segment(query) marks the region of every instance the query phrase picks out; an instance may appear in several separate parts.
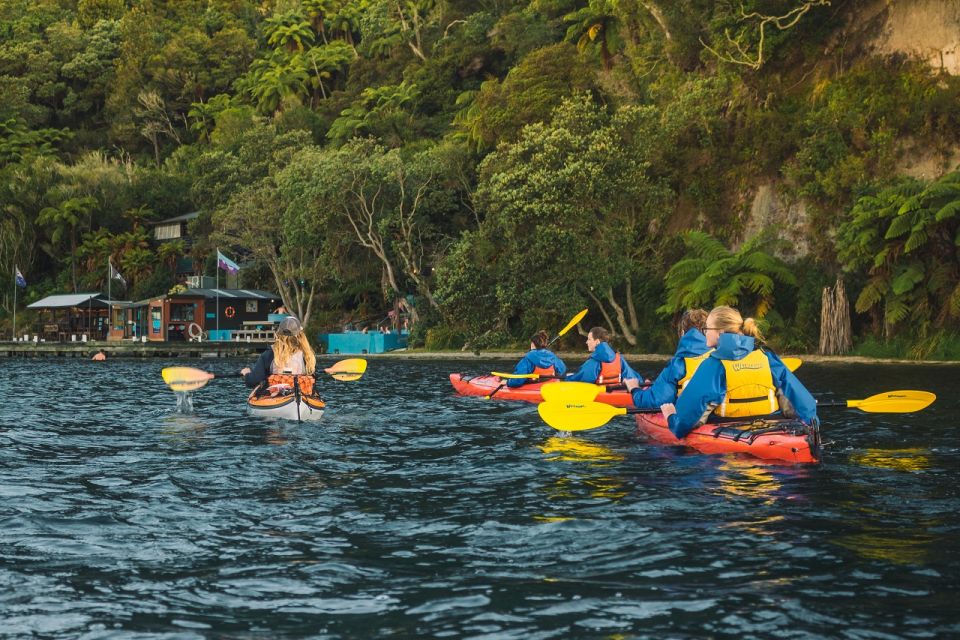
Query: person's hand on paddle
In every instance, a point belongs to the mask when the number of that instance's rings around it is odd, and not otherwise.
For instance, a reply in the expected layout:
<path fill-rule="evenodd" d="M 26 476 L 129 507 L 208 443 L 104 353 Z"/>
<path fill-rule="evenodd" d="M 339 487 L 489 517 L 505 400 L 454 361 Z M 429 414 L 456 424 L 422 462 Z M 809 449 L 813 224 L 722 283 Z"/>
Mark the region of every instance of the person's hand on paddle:
<path fill-rule="evenodd" d="M 668 420 L 670 416 L 676 414 L 676 409 L 674 403 L 666 403 L 662 405 L 661 404 L 660 409 L 664 417 L 664 418 Z"/>

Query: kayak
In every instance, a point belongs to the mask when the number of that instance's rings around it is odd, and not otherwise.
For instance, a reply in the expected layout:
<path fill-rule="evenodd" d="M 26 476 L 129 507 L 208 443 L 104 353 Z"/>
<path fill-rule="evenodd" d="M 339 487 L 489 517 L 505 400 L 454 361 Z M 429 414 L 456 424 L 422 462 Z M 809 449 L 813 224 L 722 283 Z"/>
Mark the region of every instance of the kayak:
<path fill-rule="evenodd" d="M 491 375 L 471 376 L 461 373 L 453 373 L 449 375 L 451 383 L 458 394 L 464 396 L 481 396 L 486 397 L 492 394 L 494 399 L 509 400 L 518 400 L 533 403 L 540 403 L 544 401 L 540 390 L 544 385 L 558 382 L 558 380 L 549 380 L 529 383 L 519 387 L 506 387 L 506 381 L 498 376 Z M 625 389 L 602 391 L 597 396 L 596 401 L 618 407 L 633 407 L 631 394 Z"/>
<path fill-rule="evenodd" d="M 323 414 L 325 405 L 323 400 L 315 396 L 300 395 L 299 402 L 293 394 L 272 396 L 267 394 L 256 398 L 256 389 L 248 398 L 247 402 L 250 415 L 261 417 L 275 418 L 292 420 L 307 421 L 320 420 Z"/>
<path fill-rule="evenodd" d="M 696 428 L 683 439 L 676 438 L 669 429 L 662 413 L 635 414 L 638 435 L 642 434 L 657 442 L 670 445 L 688 446 L 704 453 L 741 453 L 767 460 L 797 463 L 818 463 L 822 456 L 819 427 L 806 425 L 799 420 L 789 419 L 757 419 L 750 422 L 724 423 L 709 423 Z"/>

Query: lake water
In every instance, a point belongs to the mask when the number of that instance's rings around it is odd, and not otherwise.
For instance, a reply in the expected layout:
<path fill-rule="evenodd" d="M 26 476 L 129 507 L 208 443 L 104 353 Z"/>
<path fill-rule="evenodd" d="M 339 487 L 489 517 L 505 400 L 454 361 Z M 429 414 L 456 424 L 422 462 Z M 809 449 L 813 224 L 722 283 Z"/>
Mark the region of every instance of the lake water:
<path fill-rule="evenodd" d="M 455 397 L 446 378 L 451 371 L 484 373 L 513 363 L 374 359 L 361 382 L 322 382 L 330 410 L 318 424 L 272 423 L 245 415 L 244 390 L 237 379 L 216 380 L 193 395 L 193 413 L 176 413 L 176 399 L 160 380 L 160 367 L 176 363 L 226 373 L 247 363 L 226 360 L 152 361 L 0 360 L 0 380 L 6 399 L 0 413 L 0 637 L 115 638 L 360 638 L 364 637 L 539 638 L 727 637 L 732 638 L 960 638 L 960 431 L 957 420 L 960 366 L 805 365 L 798 373 L 810 389 L 833 398 L 862 398 L 887 389 L 912 388 L 937 392 L 938 403 L 916 415 L 867 414 L 849 410 L 823 410 L 824 463 L 810 466 L 783 466 L 650 444 L 636 435 L 626 417 L 576 437 L 561 437 L 542 423 L 531 404 Z"/>

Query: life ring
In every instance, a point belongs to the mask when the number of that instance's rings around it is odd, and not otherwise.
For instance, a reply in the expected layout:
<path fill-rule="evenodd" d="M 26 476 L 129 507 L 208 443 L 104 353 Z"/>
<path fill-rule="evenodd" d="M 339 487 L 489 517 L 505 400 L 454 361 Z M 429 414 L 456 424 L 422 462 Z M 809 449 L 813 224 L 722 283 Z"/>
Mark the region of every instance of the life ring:
<path fill-rule="evenodd" d="M 198 339 L 203 335 L 203 331 L 199 324 L 193 322 L 188 325 L 187 330 L 188 336 L 192 339 Z"/>
<path fill-rule="evenodd" d="M 228 318 L 232 318 L 235 316 L 236 312 L 235 308 L 232 306 L 227 306 L 224 311 L 224 315 Z"/>

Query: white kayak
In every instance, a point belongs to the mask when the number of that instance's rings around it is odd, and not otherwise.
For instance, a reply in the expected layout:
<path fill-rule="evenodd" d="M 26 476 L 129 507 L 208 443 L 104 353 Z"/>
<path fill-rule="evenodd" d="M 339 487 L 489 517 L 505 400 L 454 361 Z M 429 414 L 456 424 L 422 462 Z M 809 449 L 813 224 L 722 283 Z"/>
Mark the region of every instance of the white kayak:
<path fill-rule="evenodd" d="M 320 420 L 324 412 L 325 404 L 319 397 L 301 395 L 298 402 L 294 394 L 273 396 L 267 395 L 255 397 L 255 392 L 250 394 L 247 401 L 250 415 L 260 417 L 275 418 L 291 420 L 308 421 Z"/>

